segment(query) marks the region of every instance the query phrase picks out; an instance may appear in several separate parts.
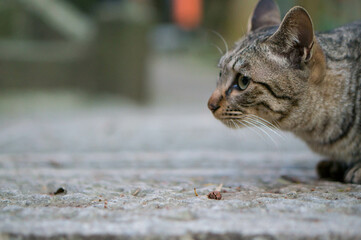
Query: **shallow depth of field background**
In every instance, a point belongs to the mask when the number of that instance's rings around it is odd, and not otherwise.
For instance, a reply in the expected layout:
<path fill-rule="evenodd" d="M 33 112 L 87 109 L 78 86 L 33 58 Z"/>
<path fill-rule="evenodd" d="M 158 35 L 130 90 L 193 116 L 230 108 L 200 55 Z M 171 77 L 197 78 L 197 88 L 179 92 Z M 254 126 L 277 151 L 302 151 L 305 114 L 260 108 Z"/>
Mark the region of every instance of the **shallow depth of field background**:
<path fill-rule="evenodd" d="M 177 136 L 173 135 L 166 139 L 162 133 L 169 131 L 162 128 L 162 123 L 167 122 L 174 133 L 195 130 L 186 128 L 187 122 L 178 120 L 184 116 L 190 122 L 198 121 L 204 135 L 211 139 L 217 136 L 213 126 L 219 126 L 216 131 L 228 131 L 213 119 L 206 106 L 207 100 L 214 88 L 218 71 L 216 67 L 221 51 L 225 51 L 225 44 L 214 31 L 222 35 L 230 47 L 245 32 L 248 18 L 257 1 L 243 0 L 100 0 L 0 0 L 0 152 L 5 153 L 17 152 L 103 150 L 147 150 L 177 148 L 183 145 L 187 148 L 195 147 L 174 140 Z M 278 0 L 282 16 L 294 5 L 303 5 L 312 17 L 316 31 L 328 30 L 354 20 L 361 19 L 361 2 L 357 0 L 304 0 L 300 1 Z M 245 145 L 239 150 L 247 150 L 256 144 L 265 145 L 261 149 L 273 149 L 274 145 L 262 140 L 262 136 L 249 145 Z M 113 113 L 117 120 L 98 128 L 96 118 L 106 116 L 111 120 Z M 97 135 L 98 131 L 117 136 L 105 140 Z M 214 148 L 212 144 L 203 141 L 196 147 L 205 149 Z M 228 142 L 221 142 L 216 146 L 220 149 L 234 148 Z M 67 122 L 63 125 L 54 123 L 63 119 Z M 87 122 L 92 122 L 89 129 L 83 129 Z M 121 126 L 122 132 L 117 132 L 117 126 Z M 163 141 L 156 142 L 163 136 Z M 307 148 L 295 140 L 303 148 Z M 148 134 L 144 139 L 142 134 Z M 143 138 L 144 144 L 139 143 Z M 160 117 L 152 119 L 156 115 Z"/>

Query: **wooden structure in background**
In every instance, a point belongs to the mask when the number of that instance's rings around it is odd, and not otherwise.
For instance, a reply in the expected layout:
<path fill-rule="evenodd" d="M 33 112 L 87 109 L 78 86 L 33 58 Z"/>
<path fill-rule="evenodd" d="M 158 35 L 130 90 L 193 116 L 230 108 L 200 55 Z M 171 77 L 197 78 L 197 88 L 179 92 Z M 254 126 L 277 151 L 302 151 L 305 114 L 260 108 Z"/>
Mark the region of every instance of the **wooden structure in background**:
<path fill-rule="evenodd" d="M 98 11 L 95 18 L 91 19 L 84 15 L 64 0 L 6 0 L 0 4 L 0 89 L 74 88 L 97 93 L 111 93 L 127 96 L 139 102 L 145 101 L 147 95 L 145 86 L 146 82 L 147 34 L 151 18 L 145 6 L 132 2 L 103 4 L 98 6 Z M 8 27 L 5 22 L 10 23 Z"/>

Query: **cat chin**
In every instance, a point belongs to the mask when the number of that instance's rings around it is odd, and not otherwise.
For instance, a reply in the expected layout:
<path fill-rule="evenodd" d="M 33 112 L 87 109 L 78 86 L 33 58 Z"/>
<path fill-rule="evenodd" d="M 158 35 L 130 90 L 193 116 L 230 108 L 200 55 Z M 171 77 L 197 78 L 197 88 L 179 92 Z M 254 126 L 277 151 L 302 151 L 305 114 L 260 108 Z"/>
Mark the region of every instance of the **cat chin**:
<path fill-rule="evenodd" d="M 222 123 L 228 127 L 228 128 L 235 129 L 243 128 L 243 126 L 239 124 L 235 121 L 229 120 L 228 119 L 224 120 L 220 119 Z"/>

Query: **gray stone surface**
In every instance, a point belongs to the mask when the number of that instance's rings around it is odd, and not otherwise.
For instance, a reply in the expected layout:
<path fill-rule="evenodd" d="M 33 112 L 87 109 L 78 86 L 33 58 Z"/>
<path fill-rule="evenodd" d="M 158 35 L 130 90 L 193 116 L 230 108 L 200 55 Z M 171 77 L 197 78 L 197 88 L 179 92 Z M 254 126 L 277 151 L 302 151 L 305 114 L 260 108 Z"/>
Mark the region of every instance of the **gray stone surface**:
<path fill-rule="evenodd" d="M 0 239 L 24 238 L 57 239 L 229 239 L 361 239 L 361 186 L 317 180 L 314 167 L 320 157 L 311 153 L 304 144 L 290 135 L 284 133 L 284 139 L 270 133 L 276 144 L 257 134 L 253 130 L 231 131 L 212 118 L 204 106 L 208 92 L 198 86 L 193 92 L 189 84 L 200 86 L 211 78 L 212 70 L 205 74 L 198 73 L 197 81 L 189 74 L 196 68 L 201 70 L 191 62 L 187 64 L 181 60 L 157 58 L 152 70 L 154 92 L 158 92 L 150 107 L 138 107 L 124 101 L 99 101 L 76 94 L 57 94 L 1 95 L 0 100 Z M 170 90 L 172 82 L 167 83 L 164 79 L 175 66 L 183 66 L 184 84 L 176 83 L 178 91 Z M 223 183 L 222 194 L 223 198 L 219 201 L 209 199 L 205 196 L 216 188 Z M 65 189 L 67 193 L 53 195 L 61 187 Z M 180 103 L 181 95 L 188 96 Z M 199 195 L 195 196 L 194 187 Z"/>
<path fill-rule="evenodd" d="M 172 237 L 186 239 L 193 237 L 207 240 L 210 234 L 226 239 L 233 237 L 242 238 L 264 236 L 259 239 L 356 239 L 361 237 L 361 186 L 343 184 L 316 180 L 313 169 L 314 159 L 309 154 L 247 153 L 224 151 L 173 151 L 169 152 L 135 152 L 72 154 L 18 154 L 2 155 L 0 161 L 1 166 L 0 203 L 0 230 L 4 236 L 49 237 L 87 238 L 101 236 L 136 239 L 140 237 L 165 238 Z M 223 183 L 223 199 L 219 201 L 207 199 L 206 195 L 221 183 Z M 60 186 L 67 190 L 66 194 L 52 195 Z M 195 196 L 193 188 L 196 188 L 199 196 Z M 293 176 L 291 180 L 282 175 Z M 136 191 L 140 192 L 134 197 Z"/>

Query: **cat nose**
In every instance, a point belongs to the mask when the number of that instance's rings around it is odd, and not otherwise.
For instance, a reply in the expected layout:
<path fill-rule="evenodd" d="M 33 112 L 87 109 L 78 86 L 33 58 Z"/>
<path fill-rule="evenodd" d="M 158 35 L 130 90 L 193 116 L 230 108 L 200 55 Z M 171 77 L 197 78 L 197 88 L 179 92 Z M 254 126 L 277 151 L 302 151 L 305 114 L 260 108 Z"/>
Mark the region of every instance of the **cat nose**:
<path fill-rule="evenodd" d="M 222 99 L 222 96 L 219 91 L 216 90 L 212 95 L 209 100 L 208 103 L 208 108 L 214 113 L 216 110 L 220 108 L 220 103 Z"/>
<path fill-rule="evenodd" d="M 215 105 L 212 103 L 208 102 L 208 108 L 213 112 L 215 112 L 220 106 L 219 105 Z"/>

